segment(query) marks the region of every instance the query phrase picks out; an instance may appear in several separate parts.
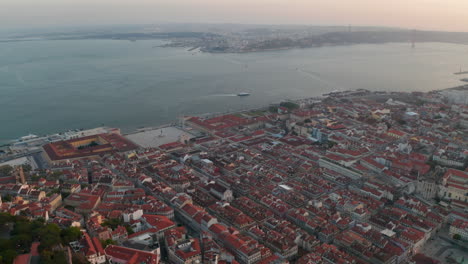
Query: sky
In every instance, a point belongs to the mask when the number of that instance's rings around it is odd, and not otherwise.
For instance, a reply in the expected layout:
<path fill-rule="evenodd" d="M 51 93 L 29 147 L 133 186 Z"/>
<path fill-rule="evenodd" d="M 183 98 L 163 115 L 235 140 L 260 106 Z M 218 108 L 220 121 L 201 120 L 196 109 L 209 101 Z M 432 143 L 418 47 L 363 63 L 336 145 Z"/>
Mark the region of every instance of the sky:
<path fill-rule="evenodd" d="M 168 22 L 211 23 L 268 24 L 346 25 L 365 26 L 385 26 L 427 30 L 468 31 L 468 0 L 0 0 L 0 27 L 11 28 L 19 27 L 26 28 L 56 26 L 106 25 L 119 24 L 142 24 Z"/>

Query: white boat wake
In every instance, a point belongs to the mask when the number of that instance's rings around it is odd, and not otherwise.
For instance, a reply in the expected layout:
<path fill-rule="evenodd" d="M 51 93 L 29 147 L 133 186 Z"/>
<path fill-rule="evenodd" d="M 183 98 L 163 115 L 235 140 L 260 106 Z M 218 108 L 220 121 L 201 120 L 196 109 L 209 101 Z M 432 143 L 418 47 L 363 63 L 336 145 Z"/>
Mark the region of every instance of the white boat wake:
<path fill-rule="evenodd" d="M 339 90 L 345 90 L 347 89 L 343 87 L 331 82 L 320 77 L 319 74 L 302 70 L 303 69 L 298 69 L 297 71 L 314 79 L 323 83 L 332 88 Z"/>

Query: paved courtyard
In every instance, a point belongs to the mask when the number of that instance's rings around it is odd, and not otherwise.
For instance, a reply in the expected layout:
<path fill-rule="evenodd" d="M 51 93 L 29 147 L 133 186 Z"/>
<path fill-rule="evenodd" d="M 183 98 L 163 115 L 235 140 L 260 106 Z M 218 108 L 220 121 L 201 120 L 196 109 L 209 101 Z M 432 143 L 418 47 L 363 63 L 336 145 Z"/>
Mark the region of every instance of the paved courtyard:
<path fill-rule="evenodd" d="M 188 134 L 189 138 L 193 137 L 193 136 L 182 130 L 178 128 L 173 126 L 168 126 L 170 127 L 166 127 L 141 131 L 131 134 L 126 135 L 125 137 L 135 143 L 143 147 L 147 148 L 152 147 L 157 147 L 169 143 L 173 142 L 178 141 L 183 134 Z"/>
<path fill-rule="evenodd" d="M 442 263 L 468 263 L 468 251 L 462 247 L 454 243 L 450 242 L 450 240 L 444 237 L 436 236 L 434 238 L 428 241 L 421 251 L 421 253 L 438 260 Z M 464 259 L 464 262 L 456 262 L 457 259 Z"/>

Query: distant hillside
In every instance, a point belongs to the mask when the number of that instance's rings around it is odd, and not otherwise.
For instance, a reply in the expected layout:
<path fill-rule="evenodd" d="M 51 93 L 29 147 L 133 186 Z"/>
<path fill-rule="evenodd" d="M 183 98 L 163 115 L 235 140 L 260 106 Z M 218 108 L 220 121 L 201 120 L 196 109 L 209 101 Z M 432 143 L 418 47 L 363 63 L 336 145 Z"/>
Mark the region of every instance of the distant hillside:
<path fill-rule="evenodd" d="M 300 48 L 315 47 L 327 45 L 337 45 L 360 44 L 372 43 L 409 42 L 442 42 L 462 44 L 468 44 L 468 33 L 444 32 L 418 31 L 410 32 L 412 31 L 360 31 L 356 32 L 333 32 L 315 35 L 308 37 L 295 39 L 291 38 L 279 38 L 249 43 L 242 51 L 252 51 L 291 48 L 296 47 Z"/>
<path fill-rule="evenodd" d="M 101 28 L 85 30 L 71 30 L 63 32 L 46 32 L 31 34 L 25 34 L 9 37 L 0 41 L 20 41 L 45 39 L 54 40 L 91 39 L 111 39 L 137 41 L 137 40 L 160 39 L 171 41 L 164 47 L 196 47 L 205 52 L 251 52 L 267 50 L 318 47 L 322 46 L 402 42 L 440 42 L 462 44 L 468 44 L 468 32 L 455 32 L 421 31 L 393 28 L 369 27 L 325 26 L 290 25 L 246 25 L 224 24 L 161 24 L 159 25 L 143 25 L 139 27 Z"/>

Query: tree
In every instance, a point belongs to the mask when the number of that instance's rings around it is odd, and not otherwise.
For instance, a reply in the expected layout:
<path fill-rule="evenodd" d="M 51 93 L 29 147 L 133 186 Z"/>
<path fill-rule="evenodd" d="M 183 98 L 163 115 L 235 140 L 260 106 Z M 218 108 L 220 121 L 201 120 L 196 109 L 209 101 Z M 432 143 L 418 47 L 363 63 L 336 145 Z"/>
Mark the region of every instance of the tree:
<path fill-rule="evenodd" d="M 461 238 L 461 235 L 459 234 L 454 234 L 453 237 L 453 239 L 458 240 L 462 239 Z"/>
<path fill-rule="evenodd" d="M 2 201 L 5 202 L 11 202 L 13 197 L 9 194 L 6 194 L 6 195 L 2 197 Z"/>
<path fill-rule="evenodd" d="M 64 208 L 70 210 L 70 211 L 74 211 L 74 207 L 70 205 L 65 205 Z"/>
<path fill-rule="evenodd" d="M 89 263 L 85 257 L 85 256 L 81 254 L 73 253 L 72 256 L 72 263 L 75 264 L 89 264 Z"/>
<path fill-rule="evenodd" d="M 7 223 L 12 222 L 14 217 L 7 213 L 0 213 L 0 226 L 4 226 Z"/>
<path fill-rule="evenodd" d="M 63 263 L 67 263 L 67 259 L 65 254 L 64 251 L 58 251 L 44 250 L 44 251 L 40 256 L 40 263 L 47 264 Z"/>
<path fill-rule="evenodd" d="M 129 235 L 133 234 L 134 232 L 132 228 L 128 225 L 125 225 L 126 230 Z"/>
<path fill-rule="evenodd" d="M 70 240 L 74 240 L 82 234 L 79 229 L 74 227 L 68 228 L 62 231 L 56 224 L 45 224 L 45 220 L 40 218 L 32 221 L 26 218 L 19 216 L 12 216 L 4 213 L 0 213 L 0 223 L 3 227 L 8 223 L 14 223 L 13 228 L 10 233 L 10 239 L 0 239 L 0 264 L 7 263 L 12 263 L 17 254 L 29 252 L 33 241 L 39 241 L 40 243 L 39 250 L 41 258 L 41 263 L 66 263 L 66 258 L 63 251 L 53 251 L 59 245 Z"/>
<path fill-rule="evenodd" d="M 288 110 L 293 110 L 299 108 L 299 105 L 296 104 L 291 102 L 282 102 L 281 101 L 280 106 L 290 109 Z"/>
<path fill-rule="evenodd" d="M 31 222 L 31 227 L 30 225 L 31 230 L 31 234 L 34 239 L 36 239 L 40 238 L 40 233 L 45 224 L 45 221 L 42 217 Z"/>
<path fill-rule="evenodd" d="M 62 239 L 62 242 L 66 244 L 70 243 L 70 242 L 78 240 L 81 236 L 81 232 L 80 228 L 76 227 L 70 227 L 62 230 L 60 235 Z"/>
<path fill-rule="evenodd" d="M 29 222 L 25 221 L 18 221 L 18 219 L 15 223 L 14 227 L 10 234 L 12 236 L 14 236 L 22 234 L 26 234 L 31 233 L 31 226 Z"/>
<path fill-rule="evenodd" d="M 398 119 L 397 122 L 401 125 L 405 125 L 408 123 L 406 121 L 402 119 Z"/>
<path fill-rule="evenodd" d="M 123 221 L 119 219 L 115 218 L 111 218 L 113 219 L 109 219 L 105 221 L 100 225 L 102 226 L 109 227 L 114 230 L 115 229 L 120 225 L 123 225 Z"/>
<path fill-rule="evenodd" d="M 9 165 L 3 165 L 5 166 L 0 166 L 0 175 L 5 175 L 10 176 L 13 171 L 13 167 Z"/>
<path fill-rule="evenodd" d="M 40 260 L 41 264 L 46 263 L 51 263 L 53 256 L 54 252 L 48 249 L 45 249 L 40 252 Z"/>
<path fill-rule="evenodd" d="M 12 248 L 14 246 L 11 239 L 4 238 L 0 238 L 0 250 L 8 248 Z"/>
<path fill-rule="evenodd" d="M 55 246 L 59 245 L 61 242 L 60 232 L 61 232 L 59 227 L 55 224 L 48 224 L 45 226 L 39 231 L 39 235 L 41 243 L 39 247 L 39 251 L 42 252 L 43 250 L 52 248 Z"/>
<path fill-rule="evenodd" d="M 26 173 L 30 172 L 32 170 L 32 166 L 28 164 L 23 164 L 22 167 L 23 167 L 23 171 Z"/>
<path fill-rule="evenodd" d="M 19 250 L 23 252 L 25 252 L 29 251 L 30 248 L 32 243 L 32 236 L 29 234 L 19 234 L 21 235 L 13 236 L 11 239 L 12 244 Z"/>
<path fill-rule="evenodd" d="M 337 143 L 332 141 L 327 141 L 327 148 L 333 148 L 336 144 L 337 146 Z"/>
<path fill-rule="evenodd" d="M 12 249 L 5 249 L 7 250 L 0 251 L 0 255 L 2 258 L 2 262 L 0 263 L 13 263 L 13 262 L 17 255 L 18 255 L 16 251 Z"/>
<path fill-rule="evenodd" d="M 51 173 L 49 177 L 54 180 L 56 180 L 60 178 L 60 176 L 64 175 L 62 174 L 64 173 L 60 171 L 56 171 L 52 173 L 52 175 Z"/>
<path fill-rule="evenodd" d="M 108 240 L 101 241 L 102 247 L 104 248 L 108 246 L 109 245 L 115 245 L 117 244 L 116 241 L 115 241 L 111 239 L 106 239 Z"/>
<path fill-rule="evenodd" d="M 31 181 L 34 182 L 40 181 L 38 180 L 42 177 L 39 175 L 33 175 L 31 176 L 30 177 Z"/>

